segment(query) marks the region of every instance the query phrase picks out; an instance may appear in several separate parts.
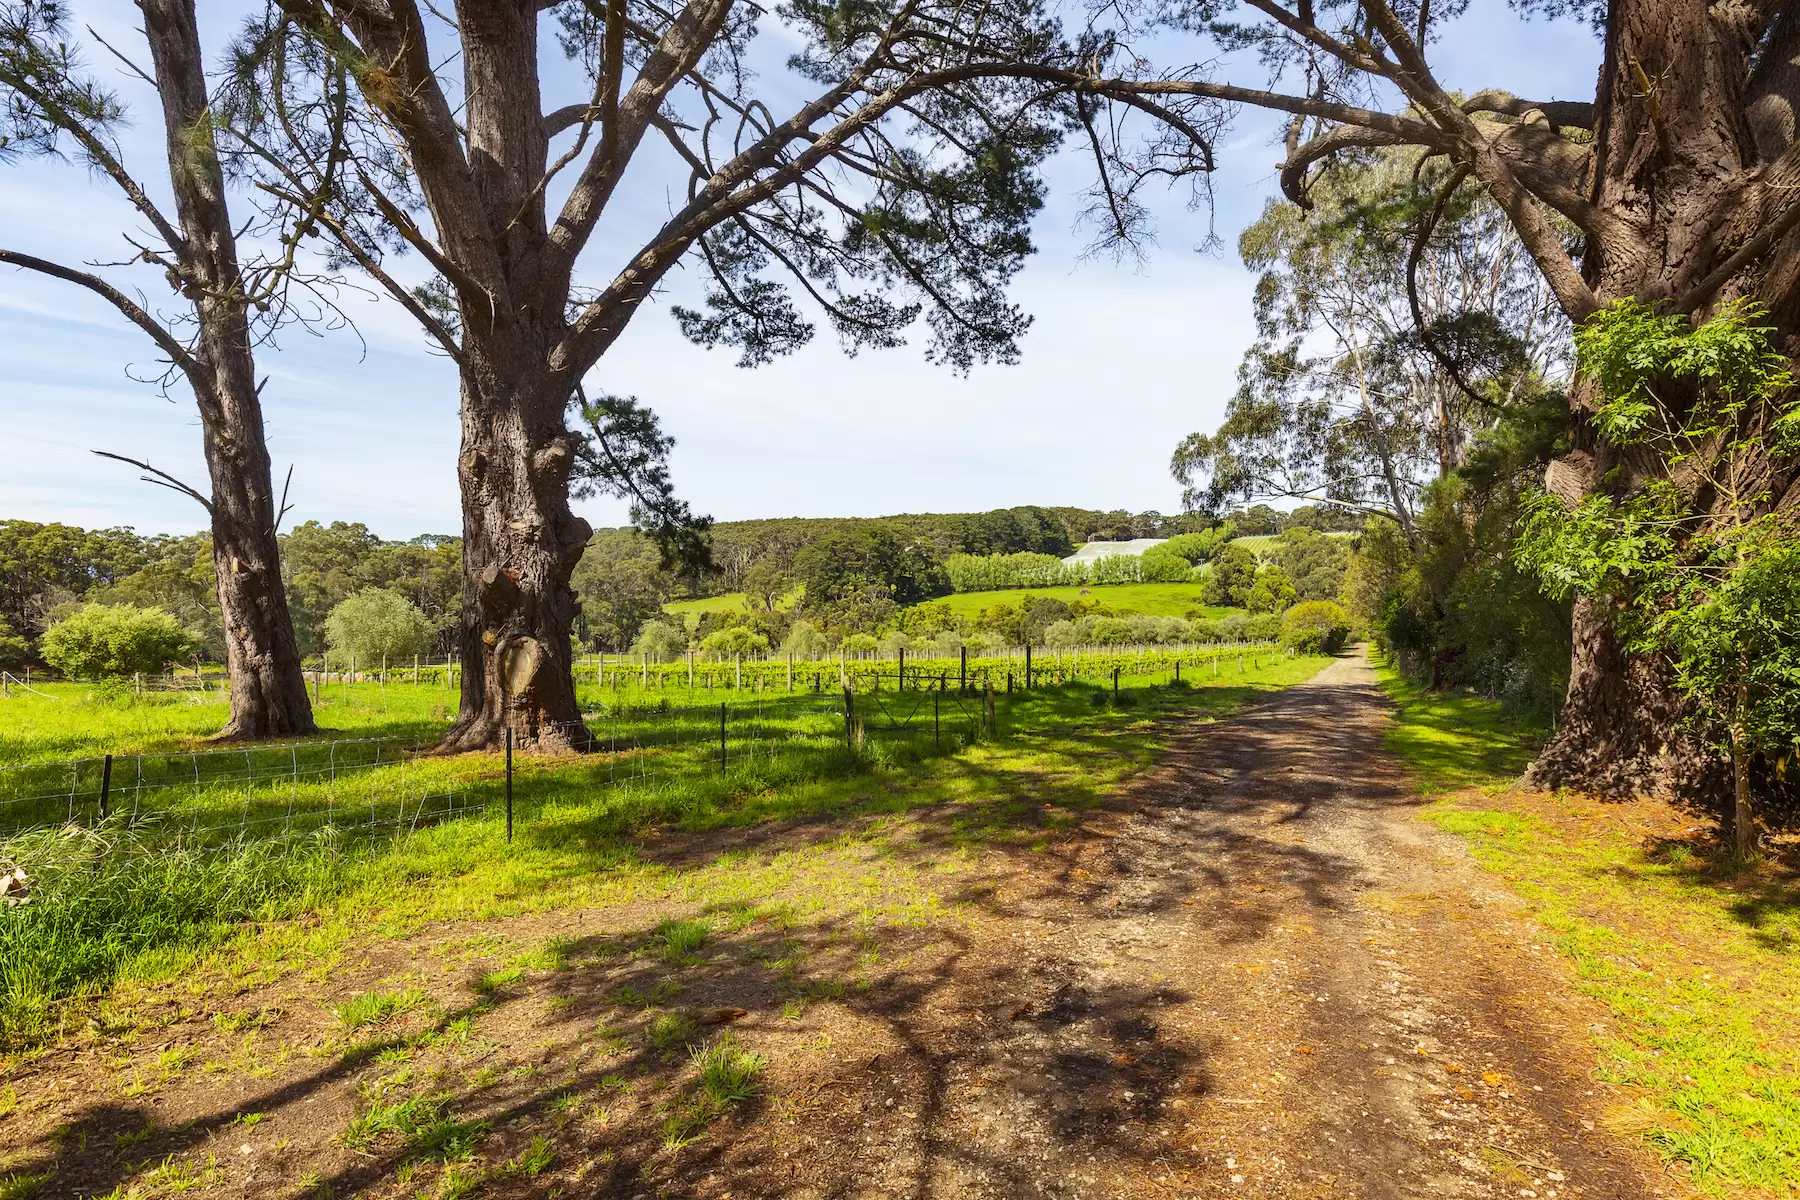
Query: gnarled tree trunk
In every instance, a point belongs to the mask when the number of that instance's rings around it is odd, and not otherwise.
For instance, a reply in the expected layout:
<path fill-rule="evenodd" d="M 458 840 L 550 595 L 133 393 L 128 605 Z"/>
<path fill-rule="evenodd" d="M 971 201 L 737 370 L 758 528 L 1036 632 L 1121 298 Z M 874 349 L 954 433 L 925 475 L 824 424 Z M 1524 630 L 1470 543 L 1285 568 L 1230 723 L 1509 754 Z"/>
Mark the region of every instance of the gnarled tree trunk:
<path fill-rule="evenodd" d="M 569 580 L 593 530 L 570 510 L 568 484 L 575 443 L 564 422 L 567 397 L 543 377 L 543 354 L 519 353 L 517 345 L 537 342 L 515 329 L 466 333 L 462 396 L 462 447 L 458 465 L 464 524 L 464 587 L 459 642 L 463 666 L 459 718 L 441 745 L 448 750 L 492 748 L 511 730 L 516 744 L 551 749 L 590 749 L 593 741 L 582 722 L 574 688 L 570 631 L 578 607 Z"/>
<path fill-rule="evenodd" d="M 1674 303 L 1703 317 L 1727 300 L 1748 296 L 1770 309 L 1778 346 L 1791 356 L 1800 350 L 1800 289 L 1795 288 L 1800 247 L 1790 232 L 1732 269 L 1728 255 L 1783 219 L 1800 166 L 1795 150 L 1794 105 L 1800 98 L 1800 19 L 1783 7 L 1753 69 L 1760 14 L 1697 0 L 1618 0 L 1610 9 L 1597 103 L 1590 199 L 1598 208 L 1636 230 L 1637 238 L 1589 237 L 1583 272 L 1601 304 L 1624 299 Z M 1657 662 L 1626 653 L 1605 618 L 1605 598 L 1579 598 L 1574 611 L 1572 672 L 1560 731 L 1533 767 L 1534 782 L 1616 794 L 1691 792 L 1721 778 L 1679 726 L 1683 705 Z M 1572 394 L 1572 417 L 1580 452 L 1580 493 L 1625 495 L 1670 476 L 1659 459 L 1608 445 L 1585 421 L 1597 396 L 1583 383 Z M 1793 498 L 1794 464 L 1768 461 L 1772 503 Z M 1715 499 L 1697 483 L 1677 478 L 1697 512 L 1723 519 Z"/>

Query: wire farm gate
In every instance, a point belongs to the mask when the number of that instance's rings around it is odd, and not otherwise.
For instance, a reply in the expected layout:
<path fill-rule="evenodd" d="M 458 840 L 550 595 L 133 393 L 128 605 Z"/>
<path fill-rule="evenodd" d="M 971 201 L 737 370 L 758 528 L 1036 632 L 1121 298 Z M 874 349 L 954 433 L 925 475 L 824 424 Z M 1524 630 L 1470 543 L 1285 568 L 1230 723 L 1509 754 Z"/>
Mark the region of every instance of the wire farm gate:
<path fill-rule="evenodd" d="M 0 839 L 52 825 L 98 826 L 112 821 L 132 827 L 155 821 L 162 835 L 206 841 L 274 837 L 332 827 L 348 830 L 401 831 L 482 810 L 486 805 L 399 739 L 363 739 L 189 752 L 106 756 L 58 762 L 0 767 Z"/>

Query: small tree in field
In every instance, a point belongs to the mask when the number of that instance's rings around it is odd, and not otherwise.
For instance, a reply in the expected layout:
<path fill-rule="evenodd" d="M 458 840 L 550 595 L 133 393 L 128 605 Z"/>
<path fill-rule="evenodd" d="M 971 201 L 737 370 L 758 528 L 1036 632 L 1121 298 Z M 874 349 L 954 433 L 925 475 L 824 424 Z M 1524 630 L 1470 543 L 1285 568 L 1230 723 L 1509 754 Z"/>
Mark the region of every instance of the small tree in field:
<path fill-rule="evenodd" d="M 791 627 L 782 647 L 783 652 L 797 659 L 806 660 L 821 660 L 828 651 L 828 642 L 824 634 L 811 621 L 799 620 Z"/>
<path fill-rule="evenodd" d="M 1336 654 L 1342 649 L 1348 637 L 1351 622 L 1348 613 L 1339 605 L 1331 601 L 1306 601 L 1289 608 L 1282 618 L 1282 640 L 1285 645 L 1301 654 Z"/>
<path fill-rule="evenodd" d="M 398 661 L 425 652 L 431 644 L 432 629 L 429 621 L 421 611 L 404 597 L 386 589 L 367 588 L 352 595 L 333 608 L 325 623 L 328 644 L 334 656 L 352 656 L 366 666 L 388 661 Z"/>
<path fill-rule="evenodd" d="M 746 627 L 735 626 L 712 633 L 702 640 L 700 649 L 710 658 L 717 660 L 726 660 L 742 655 L 766 653 L 770 644 L 766 637 Z"/>
<path fill-rule="evenodd" d="M 687 650 L 688 636 L 685 628 L 668 621 L 649 621 L 642 626 L 631 647 L 631 652 L 657 662 L 671 661 L 679 657 Z"/>
<path fill-rule="evenodd" d="M 40 644 L 46 662 L 66 677 L 85 679 L 113 678 L 139 673 L 159 673 L 191 651 L 190 637 L 173 616 L 160 609 L 141 609 L 126 605 L 89 605 L 47 629 Z"/>

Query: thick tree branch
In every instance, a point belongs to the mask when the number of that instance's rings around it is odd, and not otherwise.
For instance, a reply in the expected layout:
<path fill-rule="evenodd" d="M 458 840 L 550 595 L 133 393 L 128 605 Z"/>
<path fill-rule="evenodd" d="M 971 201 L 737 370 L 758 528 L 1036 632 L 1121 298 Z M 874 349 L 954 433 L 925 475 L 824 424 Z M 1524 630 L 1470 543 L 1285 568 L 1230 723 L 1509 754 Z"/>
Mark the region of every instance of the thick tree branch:
<path fill-rule="evenodd" d="M 1476 93 L 1461 104 L 1462 111 L 1469 114 L 1487 112 L 1521 118 L 1534 111 L 1540 112 L 1553 127 L 1564 127 L 1592 131 L 1596 121 L 1594 104 L 1584 101 L 1539 101 L 1523 100 L 1504 91 L 1489 89 Z"/>
<path fill-rule="evenodd" d="M 601 144 L 589 158 L 550 230 L 544 285 L 546 295 L 558 296 L 566 292 L 577 259 L 645 133 L 668 93 L 695 67 L 723 30 L 734 0 L 690 0 L 650 53 L 610 120 L 604 120 Z M 620 0 L 608 0 L 608 42 L 615 36 L 612 6 Z"/>

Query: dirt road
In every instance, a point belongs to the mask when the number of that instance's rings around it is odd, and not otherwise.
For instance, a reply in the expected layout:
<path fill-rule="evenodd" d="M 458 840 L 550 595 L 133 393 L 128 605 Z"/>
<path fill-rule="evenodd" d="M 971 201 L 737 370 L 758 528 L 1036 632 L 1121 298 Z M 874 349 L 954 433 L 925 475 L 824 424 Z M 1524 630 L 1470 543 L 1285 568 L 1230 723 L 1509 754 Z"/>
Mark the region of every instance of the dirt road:
<path fill-rule="evenodd" d="M 1314 680 L 1235 720 L 1197 729 L 1176 754 L 1131 789 L 1124 808 L 1052 853 L 1055 867 L 1006 875 L 978 932 L 920 975 L 933 981 L 871 1021 L 863 1045 L 881 1048 L 865 1071 L 887 1087 L 841 1122 L 823 1105 L 787 1153 L 796 1194 L 957 1196 L 1640 1197 L 1681 1192 L 1633 1147 L 1603 1131 L 1601 1114 L 1620 1100 L 1590 1080 L 1595 1056 L 1584 1035 L 1599 1015 L 1573 997 L 1513 896 L 1495 886 L 1451 839 L 1417 817 L 1402 768 L 1381 749 L 1388 707 L 1365 660 L 1344 658 Z"/>

